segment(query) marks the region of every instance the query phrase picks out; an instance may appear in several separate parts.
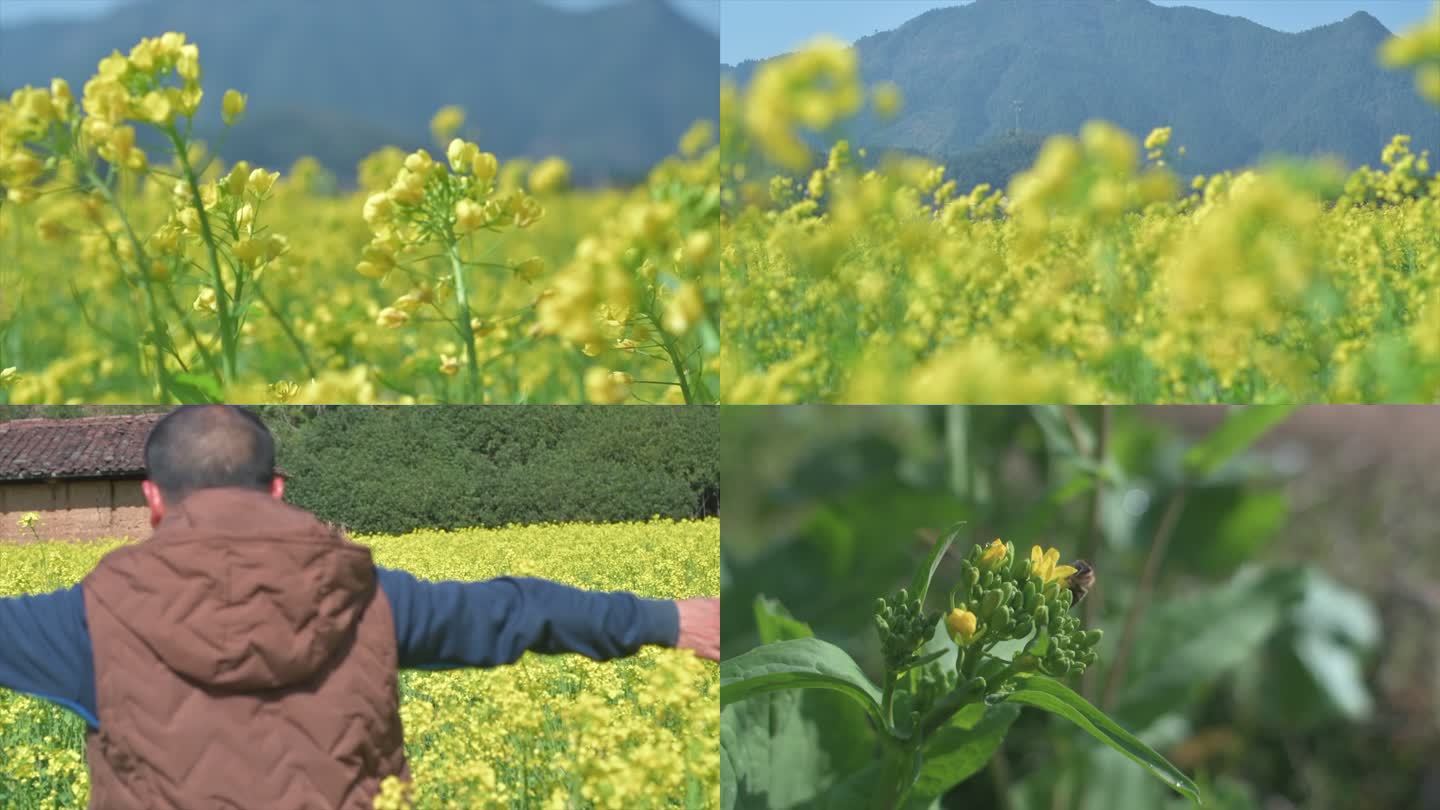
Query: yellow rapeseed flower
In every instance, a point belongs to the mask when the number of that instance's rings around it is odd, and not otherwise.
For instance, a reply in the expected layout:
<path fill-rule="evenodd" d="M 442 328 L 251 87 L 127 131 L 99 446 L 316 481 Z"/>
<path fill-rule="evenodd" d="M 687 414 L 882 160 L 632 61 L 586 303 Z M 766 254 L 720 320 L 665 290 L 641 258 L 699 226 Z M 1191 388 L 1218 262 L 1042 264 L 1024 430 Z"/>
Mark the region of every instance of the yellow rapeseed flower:
<path fill-rule="evenodd" d="M 1077 571 L 1075 567 L 1068 565 L 1057 565 L 1059 558 L 1059 551 L 1054 547 L 1044 551 L 1039 545 L 1032 547 L 1030 557 L 1032 574 L 1039 577 L 1045 584 L 1054 581 L 1063 586 L 1067 583 L 1069 577 Z"/>

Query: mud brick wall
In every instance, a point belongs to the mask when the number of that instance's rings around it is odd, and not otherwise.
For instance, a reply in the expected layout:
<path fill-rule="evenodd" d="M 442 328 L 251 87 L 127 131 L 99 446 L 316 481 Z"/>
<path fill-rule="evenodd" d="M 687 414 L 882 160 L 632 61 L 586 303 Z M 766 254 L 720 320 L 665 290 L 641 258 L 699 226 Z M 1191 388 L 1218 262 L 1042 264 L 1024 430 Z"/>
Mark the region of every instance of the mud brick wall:
<path fill-rule="evenodd" d="M 65 480 L 46 482 L 0 482 L 0 542 L 32 542 L 38 540 L 88 540 L 123 537 L 142 539 L 149 534 L 148 513 L 138 479 L 96 479 L 92 480 Z M 18 525 L 21 517 L 29 512 L 36 512 L 41 516 L 34 533 Z"/>

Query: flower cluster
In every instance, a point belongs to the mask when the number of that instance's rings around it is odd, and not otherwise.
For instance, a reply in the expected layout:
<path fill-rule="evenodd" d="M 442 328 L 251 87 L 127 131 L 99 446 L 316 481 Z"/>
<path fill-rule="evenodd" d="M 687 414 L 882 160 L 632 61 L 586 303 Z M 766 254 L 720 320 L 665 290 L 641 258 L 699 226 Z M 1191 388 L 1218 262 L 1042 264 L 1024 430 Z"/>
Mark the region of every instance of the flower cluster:
<path fill-rule="evenodd" d="M 924 610 L 919 599 L 911 596 L 907 589 L 902 589 L 891 598 L 879 597 L 875 605 L 873 616 L 881 643 L 882 653 L 887 671 L 902 671 L 918 660 L 917 650 L 931 637 L 940 615 L 936 612 L 928 612 Z"/>
<path fill-rule="evenodd" d="M 951 610 L 944 616 L 947 628 L 959 647 L 955 671 L 969 676 L 991 677 L 990 686 L 1000 686 L 995 676 L 1035 672 L 1058 676 L 1081 672 L 1096 659 L 1095 647 L 1101 636 L 1101 630 L 1082 630 L 1079 618 L 1069 612 L 1075 598 L 1068 581 L 1077 570 L 1075 566 L 1058 564 L 1059 550 L 1033 547 L 1028 558 L 1016 556 L 1012 544 L 996 540 L 986 547 L 975 546 L 961 565 L 961 580 L 951 593 Z M 1030 639 L 1029 643 L 1006 665 L 985 658 L 986 651 L 1002 641 Z"/>
<path fill-rule="evenodd" d="M 1181 131 L 1162 125 L 1142 138 L 1105 122 L 1089 122 L 1077 134 L 1052 137 L 1005 189 L 963 185 L 927 160 L 881 158 L 836 142 L 823 168 L 798 167 L 765 129 L 746 124 L 753 104 L 761 121 L 780 121 L 801 137 L 801 119 L 764 111 L 784 108 L 773 99 L 804 98 L 816 71 L 798 69 L 765 87 L 729 88 L 721 97 L 730 164 L 725 171 L 726 233 L 720 268 L 726 339 L 721 357 L 727 402 L 1079 402 L 1432 401 L 1440 392 L 1436 289 L 1440 282 L 1440 170 L 1403 134 L 1380 150 L 1379 170 L 1365 167 L 1349 174 L 1313 160 L 1181 180 L 1174 170 L 1185 154 Z M 1408 57 L 1424 51 L 1425 34 L 1413 34 L 1409 44 L 1386 46 Z M 847 63 L 823 47 L 813 62 L 842 67 Z"/>
<path fill-rule="evenodd" d="M 714 128 L 701 122 L 681 139 L 682 158 L 670 160 L 653 171 L 645 187 L 631 195 L 617 215 L 596 235 L 580 241 L 571 260 L 558 270 L 536 307 L 537 332 L 564 340 L 596 362 L 585 374 L 587 400 L 612 405 L 632 398 L 635 379 L 630 373 L 612 368 L 620 360 L 638 355 L 670 364 L 672 380 L 656 381 L 669 389 L 661 395 L 666 402 L 713 402 L 718 396 L 716 376 L 706 363 L 718 348 L 716 284 L 719 207 L 718 169 L 719 149 L 711 145 Z"/>

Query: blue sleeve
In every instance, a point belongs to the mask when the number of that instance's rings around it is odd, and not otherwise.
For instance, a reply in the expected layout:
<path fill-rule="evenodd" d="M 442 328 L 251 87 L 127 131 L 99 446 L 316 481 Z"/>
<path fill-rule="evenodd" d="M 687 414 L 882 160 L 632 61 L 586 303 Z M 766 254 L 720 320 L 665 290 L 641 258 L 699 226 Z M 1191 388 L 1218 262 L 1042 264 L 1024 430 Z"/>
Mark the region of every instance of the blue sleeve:
<path fill-rule="evenodd" d="M 85 616 L 83 593 L 78 586 L 43 594 L 0 598 L 0 686 L 50 701 L 79 714 L 92 727 L 97 727 L 93 653 Z"/>
<path fill-rule="evenodd" d="M 600 661 L 631 655 L 647 644 L 675 646 L 679 628 L 678 610 L 674 601 L 646 599 L 627 593 L 608 593 L 583 590 L 540 579 L 507 577 L 478 582 L 422 581 L 405 571 L 376 569 L 394 615 L 401 668 L 434 669 L 495 666 L 512 663 L 528 651 L 544 654 L 575 653 Z"/>

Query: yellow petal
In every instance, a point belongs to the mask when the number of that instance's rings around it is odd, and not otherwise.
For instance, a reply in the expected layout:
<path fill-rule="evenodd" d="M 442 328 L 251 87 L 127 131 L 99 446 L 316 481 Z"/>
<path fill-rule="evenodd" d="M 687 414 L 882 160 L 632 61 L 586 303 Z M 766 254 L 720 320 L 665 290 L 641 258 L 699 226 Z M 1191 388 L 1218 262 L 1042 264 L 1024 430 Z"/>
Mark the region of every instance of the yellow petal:
<path fill-rule="evenodd" d="M 1067 583 L 1070 576 L 1077 572 L 1078 569 L 1069 565 L 1061 565 L 1054 568 L 1051 577 L 1063 585 Z"/>

